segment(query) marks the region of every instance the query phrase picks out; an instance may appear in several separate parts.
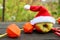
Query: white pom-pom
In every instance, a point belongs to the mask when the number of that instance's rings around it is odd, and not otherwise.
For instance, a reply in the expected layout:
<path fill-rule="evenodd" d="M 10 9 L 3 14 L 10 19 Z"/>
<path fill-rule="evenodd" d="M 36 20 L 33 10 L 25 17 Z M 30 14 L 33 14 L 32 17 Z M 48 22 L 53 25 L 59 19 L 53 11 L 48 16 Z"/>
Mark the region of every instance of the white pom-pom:
<path fill-rule="evenodd" d="M 27 10 L 30 9 L 30 5 L 25 5 L 24 8 L 25 9 Z"/>

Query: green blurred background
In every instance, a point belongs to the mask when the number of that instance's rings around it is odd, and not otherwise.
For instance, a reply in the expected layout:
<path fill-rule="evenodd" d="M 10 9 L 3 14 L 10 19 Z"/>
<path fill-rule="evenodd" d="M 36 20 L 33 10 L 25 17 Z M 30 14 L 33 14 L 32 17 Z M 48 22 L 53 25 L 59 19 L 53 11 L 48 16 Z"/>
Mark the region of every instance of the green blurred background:
<path fill-rule="evenodd" d="M 2 21 L 2 11 L 3 13 L 2 9 L 3 5 L 3 0 L 0 0 L 0 21 Z"/>
<path fill-rule="evenodd" d="M 3 14 L 5 14 L 4 18 L 5 20 L 3 21 L 8 22 L 12 22 L 10 21 L 18 22 L 22 22 L 29 21 L 34 18 L 34 17 L 37 13 L 38 12 L 33 12 L 29 10 L 24 10 L 24 5 L 28 4 L 33 5 L 43 5 L 47 7 L 45 8 L 49 8 L 48 9 L 52 15 L 53 17 L 57 19 L 60 15 L 60 0 L 5 0 L 5 13 Z M 0 7 L 1 8 L 0 11 L 0 22 L 2 19 L 2 8 L 1 7 L 4 7 L 2 6 L 3 4 L 3 0 L 0 0 Z"/>

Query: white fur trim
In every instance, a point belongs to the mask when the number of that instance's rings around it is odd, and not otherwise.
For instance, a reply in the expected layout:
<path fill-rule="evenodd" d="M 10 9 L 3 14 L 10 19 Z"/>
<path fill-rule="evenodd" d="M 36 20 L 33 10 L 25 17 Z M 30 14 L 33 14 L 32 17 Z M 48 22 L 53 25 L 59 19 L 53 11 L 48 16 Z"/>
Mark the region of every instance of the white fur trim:
<path fill-rule="evenodd" d="M 28 9 L 26 10 L 30 9 L 30 5 L 26 5 L 25 4 L 24 9 Z"/>
<path fill-rule="evenodd" d="M 39 16 L 41 17 L 37 17 L 30 21 L 31 24 L 33 25 L 37 23 L 44 22 L 50 22 L 54 24 L 55 24 L 55 19 L 53 17 L 49 16 Z"/>

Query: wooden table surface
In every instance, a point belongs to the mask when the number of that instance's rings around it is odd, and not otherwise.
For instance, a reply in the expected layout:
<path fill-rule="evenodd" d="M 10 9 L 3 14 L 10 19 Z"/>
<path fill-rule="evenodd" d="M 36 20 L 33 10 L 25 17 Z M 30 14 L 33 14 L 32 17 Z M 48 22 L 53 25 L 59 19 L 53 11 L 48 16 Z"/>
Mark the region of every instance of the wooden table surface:
<path fill-rule="evenodd" d="M 52 32 L 44 34 L 38 33 L 35 31 L 31 34 L 25 34 L 22 30 L 21 37 L 15 38 L 10 38 L 6 36 L 7 37 L 0 38 L 0 40 L 60 40 L 60 37 L 59 37 L 53 33 Z M 3 33 L 5 33 L 6 29 L 6 28 L 9 24 L 13 23 L 11 22 L 0 22 L 0 31 L 1 35 Z M 14 23 L 16 23 L 21 29 L 22 27 L 25 22 L 20 22 L 20 23 L 12 22 Z M 60 25 L 56 24 L 55 23 L 54 27 L 59 27 Z"/>

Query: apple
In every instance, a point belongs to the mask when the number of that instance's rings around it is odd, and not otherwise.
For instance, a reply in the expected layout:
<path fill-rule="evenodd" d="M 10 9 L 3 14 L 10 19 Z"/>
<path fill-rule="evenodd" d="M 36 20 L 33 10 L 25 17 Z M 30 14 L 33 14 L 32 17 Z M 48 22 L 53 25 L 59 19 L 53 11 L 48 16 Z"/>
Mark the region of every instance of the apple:
<path fill-rule="evenodd" d="M 35 24 L 35 27 L 38 32 L 46 33 L 50 31 L 53 27 L 53 24 L 51 23 L 46 23 L 42 22 L 44 23 L 39 23 Z"/>
<path fill-rule="evenodd" d="M 33 25 L 30 24 L 30 22 L 26 22 L 28 23 L 25 23 L 23 27 L 23 31 L 26 33 L 32 33 L 33 31 L 33 27 L 34 29 Z"/>

